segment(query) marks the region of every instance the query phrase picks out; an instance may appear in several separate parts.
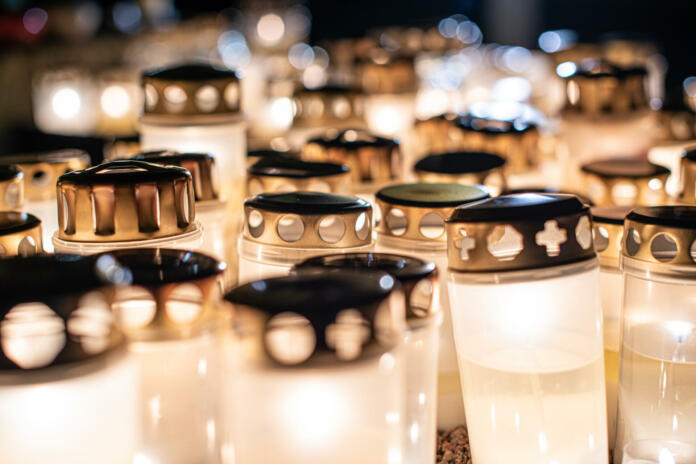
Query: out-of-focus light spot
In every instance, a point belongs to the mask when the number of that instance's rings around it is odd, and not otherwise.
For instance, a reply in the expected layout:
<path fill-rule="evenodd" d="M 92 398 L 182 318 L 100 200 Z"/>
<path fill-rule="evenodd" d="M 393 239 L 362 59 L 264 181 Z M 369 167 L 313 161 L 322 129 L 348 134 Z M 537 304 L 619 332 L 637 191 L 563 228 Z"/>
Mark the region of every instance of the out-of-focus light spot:
<path fill-rule="evenodd" d="M 441 89 L 421 89 L 416 96 L 416 117 L 423 119 L 447 112 L 449 108 L 449 99 L 447 93 Z"/>
<path fill-rule="evenodd" d="M 665 448 L 663 448 L 659 451 L 658 456 L 658 464 L 676 464 L 676 461 L 673 454 L 671 453 L 669 449 Z"/>
<path fill-rule="evenodd" d="M 458 39 L 463 43 L 469 45 L 476 45 L 481 43 L 483 37 L 480 29 L 477 24 L 471 21 L 464 21 L 457 26 L 457 30 L 456 34 Z"/>
<path fill-rule="evenodd" d="M 303 43 L 293 44 L 289 51 L 288 56 L 290 64 L 297 69 L 305 69 L 311 65 L 315 58 L 315 54 L 313 48 L 307 44 Z"/>
<path fill-rule="evenodd" d="M 526 70 L 531 65 L 532 57 L 530 51 L 523 47 L 516 46 L 514 47 L 510 47 L 505 50 L 502 55 L 502 63 L 505 68 L 515 73 L 520 73 Z"/>
<path fill-rule="evenodd" d="M 113 85 L 104 89 L 101 95 L 100 101 L 102 109 L 107 115 L 113 118 L 123 117 L 129 110 L 131 105 L 130 98 L 126 90 L 122 87 L 118 85 Z"/>
<path fill-rule="evenodd" d="M 81 109 L 81 98 L 77 91 L 70 87 L 63 87 L 54 93 L 51 100 L 51 105 L 54 112 L 60 119 L 70 119 L 75 117 Z"/>
<path fill-rule="evenodd" d="M 692 76 L 691 76 L 684 79 L 683 84 L 684 90 L 689 97 L 693 97 L 696 96 L 696 77 Z"/>
<path fill-rule="evenodd" d="M 309 89 L 316 88 L 323 86 L 327 81 L 327 74 L 324 68 L 317 64 L 313 64 L 302 72 L 302 81 L 304 86 Z"/>
<path fill-rule="evenodd" d="M 577 71 L 577 67 L 575 63 L 569 61 L 565 62 L 559 64 L 556 68 L 556 73 L 559 77 L 564 78 L 570 77 L 572 75 Z"/>
<path fill-rule="evenodd" d="M 650 99 L 649 104 L 650 108 L 653 110 L 660 110 L 662 107 L 663 103 L 662 99 L 655 97 L 654 97 Z"/>
<path fill-rule="evenodd" d="M 257 23 L 257 34 L 263 42 L 269 45 L 273 45 L 281 40 L 285 32 L 285 25 L 282 18 L 276 14 L 273 13 L 269 13 L 262 16 Z"/>
<path fill-rule="evenodd" d="M 527 79 L 520 77 L 510 77 L 506 78 L 500 79 L 493 84 L 491 94 L 493 101 L 509 101 L 522 102 L 526 100 L 530 97 L 532 88 L 531 85 Z"/>
<path fill-rule="evenodd" d="M 554 53 L 568 48 L 574 44 L 577 40 L 577 35 L 574 31 L 567 29 L 563 29 L 559 30 L 552 30 L 543 32 L 538 39 L 538 44 L 541 50 L 547 53 Z"/>
<path fill-rule="evenodd" d="M 450 17 L 443 19 L 439 22 L 438 26 L 438 30 L 441 35 L 446 38 L 453 38 L 456 36 L 458 23 L 455 19 Z"/>
<path fill-rule="evenodd" d="M 84 1 L 75 8 L 75 19 L 76 23 L 81 29 L 85 31 L 86 35 L 90 36 L 94 34 L 101 23 L 103 11 L 97 2 L 88 1 Z"/>
<path fill-rule="evenodd" d="M 241 33 L 235 30 L 229 30 L 222 33 L 218 39 L 218 52 L 225 66 L 231 69 L 238 70 L 248 64 L 251 58 L 251 54 L 245 39 Z"/>
<path fill-rule="evenodd" d="M 270 117 L 273 126 L 279 129 L 285 129 L 289 128 L 293 120 L 293 105 L 291 99 L 287 97 L 282 97 L 274 99 L 269 107 Z"/>
<path fill-rule="evenodd" d="M 133 460 L 133 464 L 153 464 L 154 462 L 151 458 L 142 453 L 139 453 L 134 456 Z"/>
<path fill-rule="evenodd" d="M 23 16 L 23 24 L 25 29 L 30 33 L 35 35 L 41 32 L 45 26 L 48 19 L 48 15 L 46 11 L 40 8 L 31 8 L 27 10 Z"/>
<path fill-rule="evenodd" d="M 328 68 L 329 62 L 329 55 L 324 48 L 317 46 L 313 46 L 313 50 L 315 58 L 313 63 L 323 68 L 324 69 Z"/>
<path fill-rule="evenodd" d="M 140 26 L 142 19 L 142 13 L 140 8 L 137 3 L 128 1 L 119 1 L 113 6 L 112 15 L 114 24 L 119 31 L 123 33 L 130 34 L 134 33 Z"/>

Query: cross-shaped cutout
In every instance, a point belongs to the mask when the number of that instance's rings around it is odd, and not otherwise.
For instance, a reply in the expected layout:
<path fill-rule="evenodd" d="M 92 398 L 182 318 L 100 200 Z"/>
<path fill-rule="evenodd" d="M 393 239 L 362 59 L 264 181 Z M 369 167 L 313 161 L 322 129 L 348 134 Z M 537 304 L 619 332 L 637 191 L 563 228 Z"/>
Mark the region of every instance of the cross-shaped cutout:
<path fill-rule="evenodd" d="M 543 231 L 537 232 L 535 239 L 537 245 L 546 247 L 547 256 L 554 257 L 560 255 L 560 245 L 567 241 L 567 234 L 565 229 L 559 229 L 557 221 L 553 220 L 550 220 L 545 222 Z"/>
<path fill-rule="evenodd" d="M 467 261 L 469 258 L 469 250 L 475 249 L 475 240 L 472 238 L 467 236 L 467 233 L 465 229 L 461 229 L 460 233 L 463 237 L 454 241 L 454 247 L 460 249 L 460 259 L 463 261 Z"/>

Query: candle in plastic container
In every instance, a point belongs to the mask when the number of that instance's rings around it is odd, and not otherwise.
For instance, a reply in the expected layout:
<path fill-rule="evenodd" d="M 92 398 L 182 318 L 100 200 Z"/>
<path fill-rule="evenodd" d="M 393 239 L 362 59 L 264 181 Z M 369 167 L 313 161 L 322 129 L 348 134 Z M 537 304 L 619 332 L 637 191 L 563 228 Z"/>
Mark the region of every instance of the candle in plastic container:
<path fill-rule="evenodd" d="M 9 211 L 21 209 L 24 203 L 24 174 L 17 166 L 11 165 L 0 165 L 0 211 Z"/>
<path fill-rule="evenodd" d="M 500 156 L 491 153 L 475 152 L 445 152 L 447 153 L 431 154 L 417 161 L 413 168 L 419 181 L 429 183 L 460 183 L 466 185 L 484 185 L 492 196 L 498 196 L 506 187 L 504 168 L 506 160 Z"/>
<path fill-rule="evenodd" d="M 286 275 L 294 265 L 310 257 L 333 252 L 369 251 L 372 246 L 372 206 L 367 202 L 355 197 L 326 193 L 301 191 L 285 193 L 262 194 L 245 201 L 245 217 L 244 228 L 239 240 L 239 282 L 243 283 L 269 277 Z"/>
<path fill-rule="evenodd" d="M 448 222 L 449 296 L 473 462 L 480 464 L 507 462 L 529 463 L 550 462 L 606 462 L 608 451 L 599 268 L 592 241 L 589 208 L 573 196 L 563 195 L 520 194 L 499 197 L 457 207 Z"/>
<path fill-rule="evenodd" d="M 23 210 L 34 215 L 41 220 L 43 235 L 42 241 L 45 250 L 49 252 L 53 251 L 52 235 L 58 230 L 58 215 L 56 205 L 56 185 L 60 176 L 67 172 L 85 169 L 90 165 L 90 157 L 85 151 L 74 149 L 61 150 L 21 154 L 0 157 L 0 164 L 17 166 L 23 172 L 23 189 L 24 201 Z"/>
<path fill-rule="evenodd" d="M 6 211 L 0 211 L 0 257 L 11 256 L 32 256 L 43 252 L 41 220 L 32 215 L 24 212 Z"/>
<path fill-rule="evenodd" d="M 581 166 L 584 187 L 583 191 L 597 206 L 605 206 L 618 205 L 622 206 L 633 205 L 663 205 L 667 199 L 665 188 L 670 171 L 665 167 L 655 164 L 643 159 L 610 158 L 587 163 Z"/>
<path fill-rule="evenodd" d="M 112 308 L 118 323 L 127 337 L 130 357 L 138 367 L 139 381 L 135 385 L 139 399 L 139 420 L 142 431 L 142 442 L 136 454 L 143 463 L 221 463 L 220 446 L 223 427 L 219 418 L 219 347 L 217 333 L 222 316 L 217 307 L 224 264 L 206 255 L 185 250 L 140 249 L 114 251 L 111 255 L 132 274 L 132 285 L 117 290 Z"/>
<path fill-rule="evenodd" d="M 255 281 L 235 289 L 224 297 L 234 305 L 233 340 L 238 347 L 226 356 L 224 388 L 225 415 L 230 428 L 222 449 L 226 460 L 240 464 L 261 464 L 281 462 L 285 464 L 381 464 L 402 462 L 401 440 L 404 409 L 401 347 L 405 320 L 403 298 L 393 292 L 395 281 L 389 274 L 378 272 L 333 271 L 322 274 L 306 274 Z"/>
<path fill-rule="evenodd" d="M 196 220 L 196 212 L 192 176 L 186 169 L 175 166 L 162 166 L 138 160 L 119 160 L 106 163 L 84 170 L 67 173 L 60 177 L 57 184 L 59 226 L 52 238 L 56 252 L 86 255 L 112 250 L 142 247 L 197 249 L 201 246 L 202 236 L 200 224 Z"/>
<path fill-rule="evenodd" d="M 339 194 L 348 194 L 350 175 L 348 166 L 336 163 L 326 162 L 311 162 L 294 158 L 277 156 L 262 159 L 247 168 L 247 188 L 248 196 L 255 196 L 262 193 L 275 193 L 295 191 L 314 191 Z"/>
<path fill-rule="evenodd" d="M 122 464 L 133 462 L 140 436 L 137 415 L 136 370 L 126 356 L 125 343 L 114 322 L 109 306 L 113 284 L 128 283 L 128 273 L 114 263 L 113 259 L 107 256 L 100 260 L 70 256 L 43 256 L 3 259 L 0 263 L 0 344 L 0 446 L 3 464 L 38 464 L 53 462 Z"/>
<path fill-rule="evenodd" d="M 405 297 L 407 324 L 403 348 L 405 368 L 404 373 L 406 388 L 405 399 L 406 403 L 402 431 L 403 452 L 401 462 L 417 464 L 435 462 L 437 426 L 437 378 L 439 327 L 442 321 L 438 293 L 438 273 L 435 263 L 412 257 L 382 253 L 348 253 L 315 257 L 298 264 L 294 269 L 295 273 L 312 272 L 320 273 L 338 269 L 373 270 L 387 272 L 398 280 Z"/>
<path fill-rule="evenodd" d="M 383 188 L 377 194 L 376 204 L 382 212 L 383 218 L 377 229 L 376 251 L 411 256 L 436 262 L 439 275 L 439 302 L 443 319 L 440 329 L 438 362 L 437 427 L 442 430 L 450 430 L 465 423 L 465 417 L 453 335 L 447 288 L 447 247 L 445 229 L 445 221 L 456 207 L 462 204 L 487 198 L 489 194 L 481 187 L 456 184 L 401 184 Z"/>
<path fill-rule="evenodd" d="M 624 274 L 624 287 L 622 315 L 622 342 L 620 358 L 618 421 L 615 463 L 621 463 L 621 450 L 629 441 L 647 439 L 673 440 L 692 443 L 696 434 L 696 417 L 694 413 L 696 368 L 696 315 L 693 295 L 696 282 L 696 265 L 693 258 L 696 235 L 696 207 L 637 207 L 625 218 L 621 265 Z"/>

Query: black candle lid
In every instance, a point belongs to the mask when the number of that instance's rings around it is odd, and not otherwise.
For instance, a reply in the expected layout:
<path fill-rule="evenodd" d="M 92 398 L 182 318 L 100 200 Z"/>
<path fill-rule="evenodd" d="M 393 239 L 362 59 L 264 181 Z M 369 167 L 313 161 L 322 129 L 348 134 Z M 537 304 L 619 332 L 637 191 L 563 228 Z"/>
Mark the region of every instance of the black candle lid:
<path fill-rule="evenodd" d="M 8 181 L 22 176 L 22 171 L 14 165 L 0 165 L 0 182 Z"/>
<path fill-rule="evenodd" d="M 320 137 L 310 139 L 307 143 L 314 143 L 327 148 L 343 148 L 349 150 L 355 150 L 367 147 L 378 147 L 387 148 L 396 147 L 398 144 L 394 139 L 378 136 L 363 130 L 353 129 L 349 129 L 341 132 L 334 136 Z"/>
<path fill-rule="evenodd" d="M 382 271 L 391 274 L 402 284 L 419 280 L 437 273 L 435 264 L 431 261 L 425 261 L 414 257 L 384 253 L 342 253 L 338 254 L 320 256 L 308 259 L 294 267 L 298 271 L 315 268 L 366 270 Z"/>
<path fill-rule="evenodd" d="M 41 224 L 41 222 L 38 218 L 31 214 L 23 212 L 18 212 L 0 211 L 0 235 L 7 235 L 25 231 L 33 228 Z"/>
<path fill-rule="evenodd" d="M 89 165 L 90 161 L 90 157 L 85 151 L 77 149 L 64 149 L 48 151 L 17 154 L 0 156 L 0 164 L 26 164 L 47 163 L 51 164 L 64 163 L 77 159 L 85 163 L 85 165 Z"/>
<path fill-rule="evenodd" d="M 579 214 L 587 211 L 588 207 L 584 204 L 574 195 L 524 193 L 513 195 L 506 195 L 470 204 L 463 205 L 456 209 L 448 222 L 473 222 L 532 221 L 546 220 L 568 215 Z"/>
<path fill-rule="evenodd" d="M 370 203 L 355 197 L 326 193 L 301 191 L 303 192 L 273 193 L 264 193 L 245 201 L 245 207 L 280 213 L 291 213 L 303 215 L 350 213 L 370 210 Z"/>
<path fill-rule="evenodd" d="M 133 185 L 148 182 L 173 181 L 179 179 L 185 180 L 191 177 L 186 169 L 175 166 L 164 166 L 139 160 L 117 160 L 95 166 L 79 171 L 72 171 L 61 176 L 58 182 L 67 182 L 77 185 Z"/>
<path fill-rule="evenodd" d="M 173 66 L 148 70 L 143 73 L 143 77 L 152 78 L 165 81 L 182 81 L 195 82 L 222 79 L 228 79 L 237 80 L 236 74 L 231 70 L 201 63 L 186 63 Z"/>
<path fill-rule="evenodd" d="M 686 206 L 657 206 L 653 207 L 635 207 L 625 218 L 631 221 L 659 226 L 663 226 L 688 229 L 696 229 L 696 207 Z"/>
<path fill-rule="evenodd" d="M 397 205 L 428 208 L 453 207 L 463 204 L 488 198 L 488 193 L 483 187 L 449 183 L 414 183 L 410 184 L 399 184 L 383 188 L 377 192 L 376 198 L 384 202 Z"/>
<path fill-rule="evenodd" d="M 192 251 L 173 249 L 141 248 L 136 248 L 116 251 L 109 253 L 124 267 L 130 271 L 134 285 L 158 285 L 202 279 L 221 274 L 226 268 L 226 264 L 202 253 Z"/>
<path fill-rule="evenodd" d="M 523 133 L 536 128 L 534 123 L 522 119 L 506 120 L 497 119 L 485 117 L 479 117 L 472 115 L 463 115 L 455 120 L 455 126 L 461 129 L 485 133 L 493 135 L 500 134 L 512 134 Z"/>
<path fill-rule="evenodd" d="M 583 172 L 601 177 L 619 177 L 635 179 L 667 175 L 671 172 L 665 167 L 652 163 L 644 159 L 637 159 L 615 158 L 596 161 L 585 164 L 581 167 Z"/>
<path fill-rule="evenodd" d="M 594 202 L 589 198 L 584 195 L 572 191 L 560 190 L 556 188 L 546 187 L 536 187 L 532 186 L 528 187 L 511 189 L 505 189 L 500 195 L 511 195 L 527 193 L 550 194 L 555 194 L 570 195 L 574 196 L 578 198 L 587 205 L 592 206 L 594 205 Z"/>
<path fill-rule="evenodd" d="M 443 174 L 459 174 L 483 172 L 502 167 L 506 162 L 504 158 L 494 154 L 482 152 L 465 152 L 453 152 L 429 155 L 420 159 L 414 166 L 415 170 Z"/>
<path fill-rule="evenodd" d="M 271 157 L 261 159 L 247 169 L 247 172 L 252 175 L 265 176 L 295 178 L 302 178 L 323 177 L 347 173 L 349 170 L 348 166 L 336 163 L 303 161 L 298 159 L 282 157 Z"/>

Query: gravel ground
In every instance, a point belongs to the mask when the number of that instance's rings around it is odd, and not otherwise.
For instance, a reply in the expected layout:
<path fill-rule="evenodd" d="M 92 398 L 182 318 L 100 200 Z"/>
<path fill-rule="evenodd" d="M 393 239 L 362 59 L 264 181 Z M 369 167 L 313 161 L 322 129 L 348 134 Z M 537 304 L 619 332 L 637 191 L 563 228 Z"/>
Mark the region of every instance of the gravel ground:
<path fill-rule="evenodd" d="M 469 447 L 468 433 L 465 426 L 459 426 L 450 431 L 439 432 L 438 436 L 436 464 L 472 464 Z"/>

